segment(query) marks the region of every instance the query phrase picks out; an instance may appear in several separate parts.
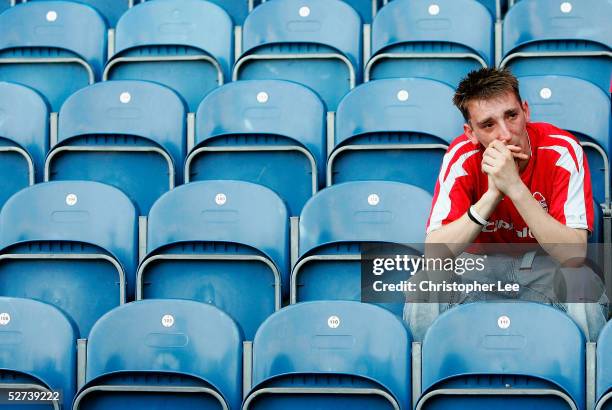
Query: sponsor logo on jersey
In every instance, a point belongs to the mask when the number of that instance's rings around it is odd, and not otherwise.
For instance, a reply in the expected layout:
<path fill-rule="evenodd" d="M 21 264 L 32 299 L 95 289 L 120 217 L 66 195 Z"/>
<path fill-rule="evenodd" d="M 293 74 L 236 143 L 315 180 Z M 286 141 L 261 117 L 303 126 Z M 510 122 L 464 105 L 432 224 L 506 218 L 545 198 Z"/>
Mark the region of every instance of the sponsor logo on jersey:
<path fill-rule="evenodd" d="M 545 197 L 539 192 L 537 191 L 533 193 L 534 200 L 535 198 L 546 212 L 548 212 L 548 206 Z"/>

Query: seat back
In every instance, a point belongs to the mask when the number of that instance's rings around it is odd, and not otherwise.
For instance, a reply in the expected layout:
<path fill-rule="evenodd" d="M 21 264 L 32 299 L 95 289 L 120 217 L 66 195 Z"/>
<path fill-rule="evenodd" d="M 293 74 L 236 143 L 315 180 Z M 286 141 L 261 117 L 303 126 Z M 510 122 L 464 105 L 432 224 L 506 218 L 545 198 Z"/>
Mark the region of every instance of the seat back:
<path fill-rule="evenodd" d="M 12 195 L 21 189 L 42 180 L 43 161 L 49 146 L 49 113 L 47 104 L 39 94 L 30 88 L 7 82 L 0 82 L 0 159 L 0 207 Z"/>
<path fill-rule="evenodd" d="M 427 331 L 422 346 L 422 395 L 417 408 L 455 408 L 459 405 L 472 409 L 497 408 L 503 409 L 520 408 L 571 408 L 572 404 L 578 408 L 585 408 L 585 341 L 581 331 L 568 315 L 552 307 L 541 304 L 524 302 L 508 303 L 486 302 L 461 305 L 447 311 L 436 320 Z M 449 390 L 458 389 L 455 394 L 445 394 Z M 477 389 L 481 394 L 469 394 Z M 537 391 L 549 393 L 539 395 Z"/>
<path fill-rule="evenodd" d="M 207 93 L 230 79 L 230 70 L 233 63 L 233 27 L 232 20 L 222 8 L 208 1 L 194 0 L 169 0 L 142 2 L 124 13 L 117 23 L 116 34 L 115 52 L 105 69 L 104 78 L 115 80 L 147 80 L 160 83 L 177 91 L 186 101 L 191 112 L 195 112 L 199 103 Z"/>
<path fill-rule="evenodd" d="M 241 181 L 199 181 L 179 187 L 161 197 L 153 206 L 149 215 L 148 226 L 147 257 L 141 265 L 139 273 L 139 298 L 175 298 L 190 299 L 211 303 L 228 312 L 242 326 L 246 339 L 252 339 L 259 324 L 268 316 L 280 307 L 281 287 L 288 285 L 289 269 L 289 239 L 288 215 L 285 205 L 277 195 L 263 186 Z"/>
<path fill-rule="evenodd" d="M 577 77 L 592 82 L 608 93 L 612 74 L 612 28 L 608 21 L 612 13 L 612 4 L 604 1 L 590 0 L 567 2 L 556 1 L 544 2 L 533 0 L 525 0 L 518 3 L 510 9 L 505 18 L 503 28 L 503 57 L 502 66 L 509 66 L 516 76 L 541 75 L 565 75 Z"/>
<path fill-rule="evenodd" d="M 129 294 L 133 294 L 137 260 L 137 215 L 134 207 L 128 198 L 116 188 L 95 182 L 65 181 L 38 184 L 20 191 L 8 200 L 0 213 L 0 278 L 2 295 L 35 298 L 59 306 L 76 321 L 82 336 L 86 335 L 97 318 L 107 311 L 125 301 L 125 281 Z"/>
<path fill-rule="evenodd" d="M 105 0 L 70 0 L 89 5 L 96 9 L 106 20 L 109 27 L 115 27 L 116 24 L 119 18 L 131 5 L 134 0 L 115 0 L 111 1 Z M 22 0 L 22 2 L 48 1 L 50 0 Z"/>
<path fill-rule="evenodd" d="M 12 81 L 29 86 L 43 94 L 50 104 L 53 111 L 58 111 L 64 100 L 77 90 L 100 79 L 106 56 L 106 24 L 103 17 L 91 7 L 81 4 L 65 1 L 45 1 L 21 4 L 8 10 L 0 15 L 0 81 Z"/>
<path fill-rule="evenodd" d="M 318 93 L 330 111 L 334 111 L 340 99 L 361 80 L 360 69 L 362 61 L 362 34 L 361 21 L 357 12 L 350 6 L 341 0 L 312 0 L 306 5 L 298 0 L 269 1 L 259 6 L 246 18 L 243 29 L 243 53 L 234 68 L 233 79 L 282 79 L 294 81 L 308 86 Z"/>
<path fill-rule="evenodd" d="M 345 301 L 321 301 L 301 303 L 284 308 L 266 320 L 257 332 L 253 345 L 253 369 L 252 376 L 253 388 L 245 403 L 245 408 L 258 408 L 277 409 L 280 402 L 291 408 L 304 408 L 308 404 L 316 403 L 318 409 L 367 407 L 372 409 L 393 408 L 389 402 L 397 404 L 397 409 L 410 409 L 410 350 L 411 338 L 401 321 L 384 310 L 371 305 Z M 284 395 L 265 394 L 268 388 L 286 388 Z M 383 404 L 372 399 L 380 392 L 387 394 Z M 360 389 L 370 389 L 369 395 L 356 393 Z M 336 388 L 343 391 L 333 393 Z M 317 394 L 321 395 L 316 402 Z"/>
<path fill-rule="evenodd" d="M 131 303 L 115 309 L 101 318 L 92 329 L 88 339 L 86 382 L 75 401 L 75 409 L 83 408 L 94 409 L 102 408 L 127 409 L 131 405 L 159 408 L 161 399 L 167 407 L 176 400 L 178 408 L 191 408 L 202 403 L 198 396 L 207 393 L 193 388 L 200 387 L 208 388 L 210 397 L 217 405 L 213 408 L 221 408 L 221 402 L 231 409 L 239 409 L 242 395 L 242 335 L 237 325 L 228 315 L 211 305 L 184 300 L 150 300 Z M 103 391 L 111 386 L 116 391 Z M 181 388 L 194 389 L 181 392 Z"/>
<path fill-rule="evenodd" d="M 610 362 L 612 358 L 612 322 L 608 322 L 600 334 L 597 343 L 597 361 L 596 390 L 597 410 L 609 410 L 612 406 L 612 366 Z"/>
<path fill-rule="evenodd" d="M 431 195 L 418 187 L 396 182 L 382 181 L 361 181 L 343 183 L 326 188 L 309 200 L 301 214 L 299 226 L 299 259 L 293 270 L 291 288 L 291 303 L 310 300 L 360 300 L 363 296 L 362 285 L 361 254 L 366 250 L 364 246 L 373 243 L 396 244 L 418 244 L 424 242 L 425 226 L 431 203 Z M 398 294 L 400 300 L 389 300 L 385 307 L 400 316 L 403 306 L 403 296 Z"/>
<path fill-rule="evenodd" d="M 273 80 L 241 81 L 225 85 L 210 93 L 199 106 L 196 117 L 195 147 L 187 161 L 185 174 L 188 181 L 223 179 L 243 180 L 264 185 L 275 191 L 288 203 L 291 215 L 298 215 L 307 199 L 317 191 L 324 179 L 325 159 L 325 106 L 316 94 L 307 88 L 292 82 Z"/>
<path fill-rule="evenodd" d="M 454 88 L 468 72 L 479 68 L 493 65 L 493 18 L 487 9 L 481 4 L 472 0 L 445 0 L 433 2 L 421 0 L 396 0 L 381 9 L 374 19 L 372 26 L 372 56 L 366 67 L 366 80 L 407 77 L 423 77 L 445 82 Z"/>
<path fill-rule="evenodd" d="M 16 391 L 18 390 L 60 392 L 60 407 L 66 409 L 70 407 L 76 388 L 76 369 L 77 365 L 76 350 L 77 333 L 72 322 L 58 309 L 45 303 L 27 299 L 0 297 L 0 338 L 3 347 L 0 351 L 0 390 Z"/>
<path fill-rule="evenodd" d="M 432 192 L 437 178 L 437 173 L 447 146 L 454 137 L 462 133 L 463 117 L 452 104 L 453 90 L 444 83 L 420 78 L 405 79 L 388 79 L 363 84 L 351 91 L 340 103 L 336 116 L 335 148 L 328 163 L 329 184 L 355 180 L 389 180 L 408 183 Z"/>
<path fill-rule="evenodd" d="M 532 121 L 542 121 L 551 123 L 574 134 L 581 142 L 588 159 L 594 198 L 599 205 L 609 203 L 610 171 L 610 151 L 611 121 L 610 116 L 611 108 L 609 95 L 591 83 L 574 77 L 558 76 L 528 76 L 519 78 L 521 97 L 529 103 Z M 576 108 L 580 106 L 589 107 L 579 114 Z"/>
<path fill-rule="evenodd" d="M 302 257 L 323 246 L 344 242 L 384 242 L 400 244 L 422 243 L 425 235 L 425 226 L 431 203 L 431 195 L 425 191 L 412 185 L 388 181 L 356 181 L 336 185 L 323 190 L 311 199 L 305 206 L 300 218 L 299 256 Z"/>
<path fill-rule="evenodd" d="M 138 207 L 140 215 L 146 215 L 156 199 L 182 181 L 182 168 L 186 150 L 186 107 L 178 95 L 168 88 L 158 84 L 142 81 L 106 81 L 83 89 L 71 96 L 62 107 L 59 117 L 58 136 L 58 145 L 53 148 L 47 160 L 47 180 L 92 180 L 116 186 L 126 193 Z"/>

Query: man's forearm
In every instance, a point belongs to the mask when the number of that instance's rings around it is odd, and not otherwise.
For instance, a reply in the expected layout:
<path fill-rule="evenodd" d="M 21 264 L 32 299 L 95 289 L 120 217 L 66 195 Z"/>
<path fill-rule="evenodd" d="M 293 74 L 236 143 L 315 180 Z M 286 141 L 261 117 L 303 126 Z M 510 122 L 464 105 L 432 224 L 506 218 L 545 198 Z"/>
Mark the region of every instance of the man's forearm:
<path fill-rule="evenodd" d="M 546 252 L 562 263 L 570 258 L 583 258 L 586 253 L 586 244 L 587 234 L 586 230 L 570 228 L 559 222 L 547 213 L 533 197 L 531 193 L 523 183 L 508 191 L 508 196 L 526 223 L 534 237 Z"/>
<path fill-rule="evenodd" d="M 426 238 L 426 243 L 433 243 L 446 244 L 454 256 L 459 255 L 470 244 L 474 241 L 482 229 L 482 226 L 477 224 L 470 219 L 466 212 L 462 217 L 436 230 L 429 233 Z M 495 209 L 501 198 L 497 194 L 487 191 L 474 205 L 476 212 L 485 219 L 488 219 Z"/>

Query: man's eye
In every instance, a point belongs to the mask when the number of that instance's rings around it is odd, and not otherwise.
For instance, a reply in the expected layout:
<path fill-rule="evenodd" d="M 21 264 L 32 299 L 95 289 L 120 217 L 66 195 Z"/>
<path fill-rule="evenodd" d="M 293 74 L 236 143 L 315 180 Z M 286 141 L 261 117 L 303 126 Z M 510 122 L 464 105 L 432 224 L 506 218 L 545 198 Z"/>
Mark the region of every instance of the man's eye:
<path fill-rule="evenodd" d="M 514 119 L 519 115 L 516 113 L 510 113 L 509 116 L 509 118 Z"/>
<path fill-rule="evenodd" d="M 486 123 L 488 124 L 484 124 L 483 127 L 484 128 L 489 129 L 493 127 L 493 124 L 491 123 Z"/>

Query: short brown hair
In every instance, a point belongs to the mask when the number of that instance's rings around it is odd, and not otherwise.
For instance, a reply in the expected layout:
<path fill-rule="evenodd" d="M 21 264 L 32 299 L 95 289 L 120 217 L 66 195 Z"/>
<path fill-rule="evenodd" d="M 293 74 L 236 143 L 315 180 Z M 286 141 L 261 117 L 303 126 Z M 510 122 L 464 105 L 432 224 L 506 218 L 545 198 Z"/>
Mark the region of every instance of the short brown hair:
<path fill-rule="evenodd" d="M 508 92 L 513 92 L 516 96 L 519 102 L 522 102 L 519 91 L 519 84 L 517 79 L 508 69 L 486 68 L 472 71 L 459 83 L 453 98 L 453 103 L 461 112 L 467 123 L 469 120 L 468 103 L 473 100 L 486 100 L 500 96 Z"/>

